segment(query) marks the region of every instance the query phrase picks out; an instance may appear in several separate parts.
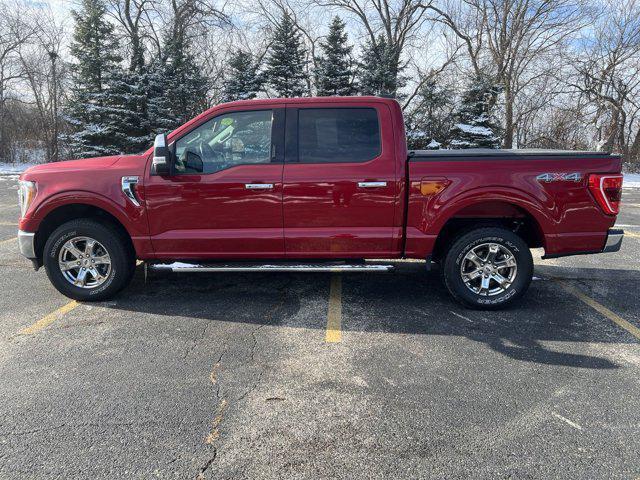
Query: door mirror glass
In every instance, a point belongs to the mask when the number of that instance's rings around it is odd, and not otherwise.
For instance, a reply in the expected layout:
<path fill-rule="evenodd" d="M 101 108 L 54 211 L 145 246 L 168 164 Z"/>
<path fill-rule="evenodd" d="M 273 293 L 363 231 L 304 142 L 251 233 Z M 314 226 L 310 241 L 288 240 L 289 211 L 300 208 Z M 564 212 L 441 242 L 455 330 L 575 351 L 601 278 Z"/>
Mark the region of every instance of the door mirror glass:
<path fill-rule="evenodd" d="M 172 155 L 167 143 L 167 134 L 158 134 L 155 138 L 152 165 L 152 173 L 156 175 L 169 175 L 171 171 L 171 161 Z"/>

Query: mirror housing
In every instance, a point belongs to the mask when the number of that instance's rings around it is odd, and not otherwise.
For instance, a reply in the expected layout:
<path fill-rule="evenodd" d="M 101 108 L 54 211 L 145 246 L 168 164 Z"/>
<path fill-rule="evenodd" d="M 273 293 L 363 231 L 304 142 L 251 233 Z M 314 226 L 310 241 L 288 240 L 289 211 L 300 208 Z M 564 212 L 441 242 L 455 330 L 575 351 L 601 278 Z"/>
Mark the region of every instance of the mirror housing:
<path fill-rule="evenodd" d="M 153 175 L 168 175 L 171 173 L 172 157 L 172 153 L 167 144 L 167 134 L 159 134 L 155 137 L 154 148 L 151 171 Z"/>

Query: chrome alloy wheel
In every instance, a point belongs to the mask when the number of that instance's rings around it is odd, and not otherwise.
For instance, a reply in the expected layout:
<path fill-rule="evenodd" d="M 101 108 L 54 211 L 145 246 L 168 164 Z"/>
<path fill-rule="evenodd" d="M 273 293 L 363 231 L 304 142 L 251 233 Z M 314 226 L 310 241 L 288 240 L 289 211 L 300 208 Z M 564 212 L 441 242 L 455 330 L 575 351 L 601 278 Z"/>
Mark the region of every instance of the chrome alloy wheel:
<path fill-rule="evenodd" d="M 496 243 L 483 243 L 471 249 L 464 257 L 461 263 L 460 272 L 463 281 L 467 288 L 477 295 L 486 296 L 498 295 L 506 291 L 513 283 L 517 274 L 517 263 L 514 254 L 506 246 Z"/>
<path fill-rule="evenodd" d="M 105 247 L 99 242 L 89 237 L 79 236 L 68 240 L 61 248 L 58 258 L 59 268 L 64 278 L 70 283 L 81 288 L 95 288 L 103 284 L 107 279 L 111 271 L 111 259 Z"/>

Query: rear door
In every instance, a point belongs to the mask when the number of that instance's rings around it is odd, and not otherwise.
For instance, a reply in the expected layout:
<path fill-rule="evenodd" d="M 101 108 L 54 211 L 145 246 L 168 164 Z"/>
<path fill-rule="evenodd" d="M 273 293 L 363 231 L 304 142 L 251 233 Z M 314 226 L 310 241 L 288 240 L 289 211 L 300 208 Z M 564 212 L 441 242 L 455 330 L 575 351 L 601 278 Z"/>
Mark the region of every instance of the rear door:
<path fill-rule="evenodd" d="M 331 104 L 310 107 L 287 105 L 286 155 L 283 179 L 283 210 L 286 257 L 311 258 L 376 258 L 391 254 L 396 196 L 396 168 L 391 113 L 385 104 L 363 107 L 361 103 Z"/>

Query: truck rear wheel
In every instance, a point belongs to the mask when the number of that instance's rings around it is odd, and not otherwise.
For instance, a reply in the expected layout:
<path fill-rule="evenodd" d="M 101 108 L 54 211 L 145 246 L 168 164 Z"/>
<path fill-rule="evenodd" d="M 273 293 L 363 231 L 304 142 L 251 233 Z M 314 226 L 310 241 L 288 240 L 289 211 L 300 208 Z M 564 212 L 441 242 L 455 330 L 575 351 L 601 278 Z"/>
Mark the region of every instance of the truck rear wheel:
<path fill-rule="evenodd" d="M 533 273 L 533 261 L 529 247 L 523 239 L 516 234 L 506 229 L 497 227 L 486 227 L 470 231 L 456 239 L 447 253 L 442 271 L 446 287 L 454 298 L 470 308 L 492 310 L 504 308 L 514 302 L 525 293 L 531 281 Z"/>
<path fill-rule="evenodd" d="M 97 301 L 106 299 L 111 297 L 127 285 L 131 279 L 133 259 L 123 234 L 116 227 L 90 219 L 78 219 L 67 222 L 54 231 L 46 242 L 43 257 L 43 261 L 48 277 L 57 290 L 64 295 L 73 299 L 83 301 Z"/>

